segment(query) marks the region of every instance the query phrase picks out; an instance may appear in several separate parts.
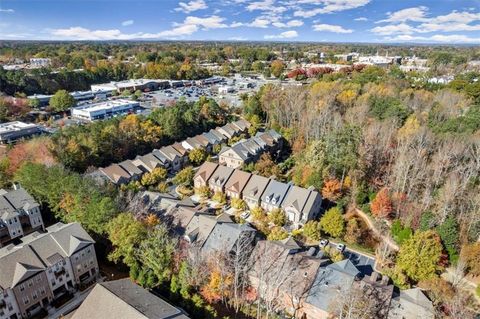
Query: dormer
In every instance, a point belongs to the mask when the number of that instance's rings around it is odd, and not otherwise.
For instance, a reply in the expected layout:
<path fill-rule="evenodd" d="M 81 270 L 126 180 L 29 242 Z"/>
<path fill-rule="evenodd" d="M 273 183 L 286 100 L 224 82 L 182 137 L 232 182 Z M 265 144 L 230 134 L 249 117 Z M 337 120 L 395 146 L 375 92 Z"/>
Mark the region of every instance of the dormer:
<path fill-rule="evenodd" d="M 270 201 L 270 196 L 266 196 L 265 200 L 268 204 Z"/>
<path fill-rule="evenodd" d="M 272 200 L 272 204 L 275 204 L 273 205 L 277 204 L 277 199 L 278 201 L 277 197 L 273 197 Z"/>

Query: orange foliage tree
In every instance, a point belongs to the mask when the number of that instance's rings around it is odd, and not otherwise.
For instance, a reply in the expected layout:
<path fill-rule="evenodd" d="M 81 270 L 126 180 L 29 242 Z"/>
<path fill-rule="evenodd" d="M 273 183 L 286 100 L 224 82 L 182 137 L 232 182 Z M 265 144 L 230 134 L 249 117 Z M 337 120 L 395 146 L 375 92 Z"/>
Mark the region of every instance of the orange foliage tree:
<path fill-rule="evenodd" d="M 9 164 L 7 171 L 8 174 L 13 174 L 26 162 L 30 162 L 50 166 L 57 163 L 50 150 L 51 141 L 47 138 L 37 138 L 39 139 L 34 139 L 21 143 L 17 144 L 8 152 L 7 156 Z"/>
<path fill-rule="evenodd" d="M 341 182 L 336 179 L 330 179 L 326 181 L 325 181 L 324 185 L 322 189 L 322 196 L 327 199 L 331 201 L 335 201 L 339 199 L 341 197 L 342 193 L 341 191 L 342 187 Z"/>
<path fill-rule="evenodd" d="M 371 210 L 372 212 L 376 217 L 387 218 L 390 216 L 393 210 L 393 206 L 392 201 L 390 197 L 389 192 L 387 188 L 382 188 L 377 194 L 375 198 L 371 203 Z"/>

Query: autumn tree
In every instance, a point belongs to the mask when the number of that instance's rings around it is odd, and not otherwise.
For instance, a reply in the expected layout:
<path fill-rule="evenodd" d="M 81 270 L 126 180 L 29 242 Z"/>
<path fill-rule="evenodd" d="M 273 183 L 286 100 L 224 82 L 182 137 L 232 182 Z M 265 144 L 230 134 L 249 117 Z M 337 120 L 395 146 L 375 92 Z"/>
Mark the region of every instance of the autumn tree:
<path fill-rule="evenodd" d="M 466 269 L 468 273 L 474 276 L 480 276 L 480 242 L 474 242 L 476 243 L 468 244 L 463 246 L 461 252 L 460 257 L 466 264 Z"/>
<path fill-rule="evenodd" d="M 275 225 L 280 227 L 285 225 L 287 221 L 286 215 L 284 211 L 281 209 L 275 209 L 268 213 L 268 220 Z"/>
<path fill-rule="evenodd" d="M 176 174 L 174 178 L 173 177 L 173 182 L 178 185 L 192 186 L 193 184 L 193 178 L 195 174 L 193 167 L 189 166 L 184 168 Z"/>
<path fill-rule="evenodd" d="M 261 175 L 265 177 L 278 176 L 282 173 L 281 172 L 279 168 L 272 159 L 270 153 L 266 152 L 268 153 L 263 153 L 260 157 L 260 159 L 256 162 L 255 166 L 255 170 L 257 171 L 259 175 Z"/>
<path fill-rule="evenodd" d="M 141 181 L 142 185 L 147 186 L 155 185 L 166 179 L 167 175 L 167 171 L 165 168 L 161 167 L 156 167 L 158 168 L 154 168 L 151 172 L 147 173 L 144 174 Z"/>
<path fill-rule="evenodd" d="M 354 244 L 358 243 L 362 236 L 362 232 L 357 218 L 352 218 L 348 221 L 347 225 L 346 230 L 344 237 L 345 241 L 350 244 Z"/>
<path fill-rule="evenodd" d="M 147 230 L 142 223 L 134 219 L 133 215 L 129 213 L 121 213 L 108 223 L 107 228 L 108 237 L 114 248 L 107 258 L 115 262 L 120 261 L 130 267 L 136 263 L 136 253 L 140 245 L 147 235 Z"/>
<path fill-rule="evenodd" d="M 443 268 L 440 264 L 443 254 L 442 255 L 443 248 L 439 236 L 433 231 L 426 231 L 424 232 L 418 231 L 410 238 L 404 242 L 399 251 L 396 262 L 400 270 L 404 271 L 408 277 L 415 281 L 425 280 L 436 276 L 437 272 Z"/>
<path fill-rule="evenodd" d="M 337 207 L 333 207 L 328 210 L 322 217 L 320 220 L 320 226 L 323 231 L 333 237 L 339 237 L 343 234 L 345 226 L 345 221 L 343 217 L 341 208 Z"/>
<path fill-rule="evenodd" d="M 274 60 L 276 61 L 272 61 L 270 68 L 271 72 L 274 77 L 279 78 L 283 73 L 285 69 L 285 66 L 283 62 L 279 60 Z"/>
<path fill-rule="evenodd" d="M 273 227 L 267 237 L 268 240 L 275 241 L 282 240 L 288 238 L 288 232 L 281 227 L 277 226 Z"/>
<path fill-rule="evenodd" d="M 202 164 L 206 159 L 207 158 L 207 154 L 205 150 L 202 148 L 198 148 L 191 150 L 188 156 L 190 161 L 194 166 L 198 166 Z"/>
<path fill-rule="evenodd" d="M 51 107 L 57 112 L 63 112 L 69 109 L 75 105 L 75 99 L 65 90 L 59 90 L 51 97 L 50 102 L 49 101 Z"/>
<path fill-rule="evenodd" d="M 393 205 L 389 195 L 389 192 L 387 188 L 382 188 L 376 195 L 374 200 L 371 203 L 371 210 L 372 212 L 376 217 L 387 218 L 390 216 L 393 210 Z"/>
<path fill-rule="evenodd" d="M 321 239 L 321 227 L 319 221 L 311 220 L 304 224 L 303 228 L 303 235 L 307 237 L 309 239 L 315 241 L 317 241 Z"/>
<path fill-rule="evenodd" d="M 342 187 L 340 182 L 336 179 L 328 179 L 324 184 L 322 190 L 322 196 L 327 199 L 331 201 L 336 201 L 341 197 L 342 193 Z"/>

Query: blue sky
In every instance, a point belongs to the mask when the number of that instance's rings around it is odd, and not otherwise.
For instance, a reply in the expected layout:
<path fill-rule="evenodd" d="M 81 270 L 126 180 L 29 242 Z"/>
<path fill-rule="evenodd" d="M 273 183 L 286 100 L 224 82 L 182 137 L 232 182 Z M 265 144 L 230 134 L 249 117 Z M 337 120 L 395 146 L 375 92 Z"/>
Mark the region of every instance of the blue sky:
<path fill-rule="evenodd" d="M 453 44 L 457 43 L 480 44 L 480 0 L 279 0 L 146 0 L 140 1 L 114 0 L 0 0 L 0 39 L 80 40 L 207 40 L 280 41 L 349 42 L 368 42 L 397 43 L 404 42 Z"/>

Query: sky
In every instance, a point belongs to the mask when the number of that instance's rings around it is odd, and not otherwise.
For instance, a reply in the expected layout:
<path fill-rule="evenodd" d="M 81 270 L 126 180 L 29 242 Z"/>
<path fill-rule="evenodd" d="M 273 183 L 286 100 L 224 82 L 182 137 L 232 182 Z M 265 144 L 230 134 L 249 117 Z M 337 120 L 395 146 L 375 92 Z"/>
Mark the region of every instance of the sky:
<path fill-rule="evenodd" d="M 374 43 L 430 43 L 453 44 L 480 44 L 480 0 L 251 0 L 143 0 L 139 1 L 123 0 L 0 0 L 0 39 L 5 40 L 198 40 L 253 41 L 363 42 Z"/>

